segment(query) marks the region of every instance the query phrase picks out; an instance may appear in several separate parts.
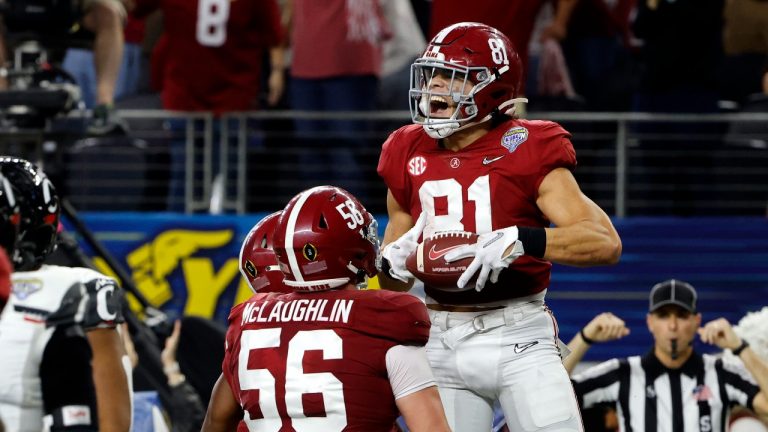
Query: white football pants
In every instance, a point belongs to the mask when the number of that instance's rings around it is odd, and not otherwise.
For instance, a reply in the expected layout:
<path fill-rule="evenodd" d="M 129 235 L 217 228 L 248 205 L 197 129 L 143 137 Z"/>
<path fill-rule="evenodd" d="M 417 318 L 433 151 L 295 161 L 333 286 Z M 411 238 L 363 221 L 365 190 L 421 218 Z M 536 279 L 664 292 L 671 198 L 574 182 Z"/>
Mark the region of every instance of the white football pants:
<path fill-rule="evenodd" d="M 577 402 L 568 374 L 562 364 L 558 346 L 557 323 L 541 297 L 537 300 L 513 301 L 502 309 L 486 312 L 450 312 L 429 310 L 432 325 L 427 353 L 451 429 L 455 432 L 490 432 L 492 425 L 494 400 L 499 401 L 511 432 L 545 431 L 549 432 L 584 431 Z"/>

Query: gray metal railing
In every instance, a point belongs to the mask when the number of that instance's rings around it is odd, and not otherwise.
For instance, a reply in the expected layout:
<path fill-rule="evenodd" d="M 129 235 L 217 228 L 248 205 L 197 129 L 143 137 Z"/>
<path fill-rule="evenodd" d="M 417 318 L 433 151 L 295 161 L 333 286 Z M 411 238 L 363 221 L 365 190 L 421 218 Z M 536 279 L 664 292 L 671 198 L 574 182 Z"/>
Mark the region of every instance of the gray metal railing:
<path fill-rule="evenodd" d="M 267 111 L 236 113 L 216 119 L 209 113 L 185 113 L 154 110 L 122 110 L 119 114 L 131 125 L 131 139 L 147 142 L 143 148 L 129 152 L 151 152 L 151 164 L 136 164 L 135 177 L 152 172 L 143 193 L 148 205 L 138 209 L 196 212 L 214 209 L 227 212 L 271 211 L 281 207 L 292 195 L 306 187 L 340 178 L 341 185 L 363 195 L 374 211 L 384 211 L 384 186 L 374 173 L 381 144 L 395 127 L 410 123 L 410 114 L 405 111 L 323 113 L 292 111 Z M 579 162 L 576 175 L 583 190 L 612 215 L 620 217 L 637 214 L 746 215 L 765 214 L 768 197 L 768 113 L 687 114 L 533 112 L 527 118 L 557 121 L 572 132 Z M 92 182 L 103 184 L 110 192 L 100 192 L 79 186 L 75 175 L 70 193 L 82 192 L 76 201 L 89 209 L 110 208 L 121 194 L 118 183 L 130 183 L 123 180 L 111 182 L 110 174 L 119 171 L 113 166 Z M 353 137 L 321 133 L 300 137 L 293 132 L 292 122 L 297 119 L 332 120 L 352 120 L 366 122 L 367 126 Z M 66 170 L 87 174 L 101 168 L 90 159 L 70 157 L 57 162 L 68 163 Z M 357 170 L 333 159 L 341 153 L 358 164 Z M 116 152 L 118 146 L 101 145 L 100 154 Z M 173 187 L 181 178 L 184 185 L 180 196 Z M 122 170 L 131 171 L 127 156 Z M 344 179 L 346 171 L 359 173 Z M 122 158 L 118 153 L 111 153 L 119 163 Z"/>

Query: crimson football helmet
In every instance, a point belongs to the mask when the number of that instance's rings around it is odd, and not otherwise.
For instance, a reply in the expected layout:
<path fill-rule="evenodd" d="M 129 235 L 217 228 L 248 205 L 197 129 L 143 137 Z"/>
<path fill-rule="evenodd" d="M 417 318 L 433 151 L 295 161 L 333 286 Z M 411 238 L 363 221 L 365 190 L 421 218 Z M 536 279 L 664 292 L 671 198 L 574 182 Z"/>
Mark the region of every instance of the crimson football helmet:
<path fill-rule="evenodd" d="M 310 292 L 327 290 L 343 286 L 348 283 L 359 284 L 365 280 L 365 276 L 371 277 L 378 273 L 379 253 L 378 228 L 376 220 L 351 193 L 339 188 L 330 186 L 319 186 L 300 193 L 289 202 L 279 219 L 274 236 L 274 249 L 285 277 L 284 283 L 297 291 Z"/>
<path fill-rule="evenodd" d="M 0 247 L 4 248 L 9 257 L 15 253 L 18 238 L 20 221 L 20 213 L 18 204 L 11 184 L 0 172 Z"/>
<path fill-rule="evenodd" d="M 53 185 L 44 173 L 32 163 L 23 159 L 3 155 L 0 159 L 0 173 L 10 182 L 20 209 L 21 219 L 19 227 L 19 235 L 16 252 L 11 256 L 16 271 L 25 271 L 37 269 L 49 254 L 55 250 L 57 241 L 60 212 L 59 198 Z"/>
<path fill-rule="evenodd" d="M 258 291 L 269 292 L 288 292 L 283 283 L 283 274 L 279 266 L 277 257 L 273 249 L 273 235 L 281 212 L 275 212 L 265 217 L 254 226 L 247 235 L 242 245 L 239 256 L 240 266 L 240 271 L 254 293 Z"/>
<path fill-rule="evenodd" d="M 514 102 L 527 101 L 523 98 L 515 99 L 521 88 L 522 76 L 522 64 L 519 56 L 508 37 L 496 29 L 487 25 L 473 22 L 463 22 L 448 26 L 435 35 L 424 52 L 412 65 L 409 99 L 413 123 L 422 125 L 427 133 L 435 139 L 444 138 L 463 128 L 490 120 L 494 112 L 510 115 L 514 114 Z M 456 108 L 449 114 L 450 107 Z"/>

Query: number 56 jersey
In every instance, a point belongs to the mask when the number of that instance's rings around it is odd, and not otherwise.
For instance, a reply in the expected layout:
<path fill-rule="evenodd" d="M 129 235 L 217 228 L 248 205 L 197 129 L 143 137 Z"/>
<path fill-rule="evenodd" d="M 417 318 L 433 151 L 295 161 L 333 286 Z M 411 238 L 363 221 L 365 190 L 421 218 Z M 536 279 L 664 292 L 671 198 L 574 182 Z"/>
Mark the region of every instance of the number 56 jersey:
<path fill-rule="evenodd" d="M 232 309 L 226 340 L 227 345 L 222 370 L 236 399 L 244 410 L 244 421 L 250 430 L 287 432 L 298 431 L 338 432 L 345 431 L 390 432 L 398 415 L 387 366 L 387 354 L 392 348 L 404 345 L 424 346 L 429 336 L 430 323 L 425 306 L 419 299 L 408 294 L 383 291 L 361 291 L 339 290 L 320 293 L 258 294 Z M 412 390 L 417 391 L 434 384 L 430 377 L 430 382 Z"/>
<path fill-rule="evenodd" d="M 429 137 L 419 125 L 405 126 L 393 132 L 383 146 L 377 170 L 397 203 L 416 220 L 423 209 L 429 216 L 425 233 L 447 230 L 462 230 L 481 234 L 511 226 L 548 227 L 549 221 L 537 206 L 539 186 L 548 173 L 559 168 L 573 170 L 576 165 L 575 151 L 570 141 L 570 134 L 554 122 L 511 119 L 498 125 L 468 146 L 458 151 L 450 151 L 441 146 L 439 141 Z M 511 298 L 528 296 L 543 291 L 549 284 L 551 266 L 549 262 L 524 255 L 502 272 L 497 284 L 489 284 L 480 292 L 470 289 L 459 292 L 447 292 L 425 286 L 426 294 L 442 304 L 473 304 L 507 300 Z"/>

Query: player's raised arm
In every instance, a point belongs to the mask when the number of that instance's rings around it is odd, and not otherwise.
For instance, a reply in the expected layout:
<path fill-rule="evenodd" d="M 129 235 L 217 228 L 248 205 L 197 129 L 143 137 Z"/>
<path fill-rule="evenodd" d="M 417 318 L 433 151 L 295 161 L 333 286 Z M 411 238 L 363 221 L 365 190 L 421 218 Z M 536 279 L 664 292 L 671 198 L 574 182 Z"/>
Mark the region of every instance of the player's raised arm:
<path fill-rule="evenodd" d="M 751 348 L 748 342 L 738 336 L 729 322 L 724 318 L 720 318 L 709 322 L 697 331 L 703 342 L 715 345 L 722 349 L 728 349 L 741 360 L 746 368 L 758 384 L 760 391 L 754 398 L 752 403 L 754 411 L 765 420 L 768 420 L 768 364 L 755 353 Z"/>
<path fill-rule="evenodd" d="M 617 263 L 621 254 L 622 246 L 619 236 L 610 219 L 604 211 L 581 191 L 572 173 L 563 167 L 552 171 L 545 177 L 540 186 L 537 204 L 543 213 L 556 227 L 546 229 L 546 246 L 543 258 L 550 261 L 575 266 L 587 266 Z"/>

